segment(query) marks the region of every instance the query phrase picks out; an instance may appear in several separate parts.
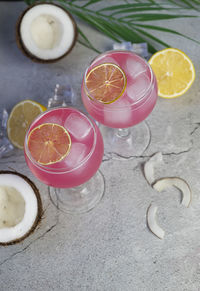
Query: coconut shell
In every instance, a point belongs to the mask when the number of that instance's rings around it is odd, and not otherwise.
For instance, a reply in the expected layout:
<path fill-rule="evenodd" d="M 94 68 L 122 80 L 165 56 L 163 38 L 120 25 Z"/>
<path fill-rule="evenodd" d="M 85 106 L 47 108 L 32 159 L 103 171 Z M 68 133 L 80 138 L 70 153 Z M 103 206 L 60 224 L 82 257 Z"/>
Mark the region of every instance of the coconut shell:
<path fill-rule="evenodd" d="M 0 245 L 3 246 L 12 245 L 18 243 L 22 241 L 26 238 L 31 234 L 32 234 L 40 222 L 42 217 L 43 212 L 42 207 L 42 203 L 39 191 L 35 185 L 29 178 L 22 174 L 17 172 L 11 171 L 0 171 L 0 175 L 3 174 L 10 174 L 19 176 L 22 178 L 30 185 L 34 192 L 37 200 L 38 206 L 38 211 L 37 216 L 34 223 L 33 224 L 30 230 L 22 237 L 18 239 L 11 241 L 7 243 L 1 243 L 0 241 Z"/>
<path fill-rule="evenodd" d="M 78 35 L 78 31 L 76 23 L 74 19 L 70 13 L 59 5 L 48 2 L 44 2 L 46 3 L 39 3 L 31 5 L 26 9 L 23 12 L 18 19 L 16 25 L 16 41 L 19 48 L 25 56 L 29 58 L 33 61 L 39 63 L 53 63 L 58 61 L 63 58 L 70 53 L 74 46 L 76 42 Z M 56 6 L 63 10 L 70 18 L 72 22 L 74 29 L 74 39 L 68 51 L 61 56 L 55 59 L 46 60 L 42 59 L 39 58 L 33 55 L 25 46 L 21 37 L 20 32 L 20 28 L 21 22 L 26 12 L 35 6 L 40 5 L 44 5 L 42 4 L 47 4 Z"/>

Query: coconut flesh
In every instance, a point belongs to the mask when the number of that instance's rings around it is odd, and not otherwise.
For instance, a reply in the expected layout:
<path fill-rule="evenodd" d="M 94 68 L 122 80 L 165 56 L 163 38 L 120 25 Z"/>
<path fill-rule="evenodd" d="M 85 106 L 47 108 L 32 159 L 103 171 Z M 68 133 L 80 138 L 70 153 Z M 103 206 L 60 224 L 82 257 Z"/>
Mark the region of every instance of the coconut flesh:
<path fill-rule="evenodd" d="M 148 226 L 152 233 L 154 233 L 158 238 L 163 239 L 165 234 L 165 232 L 157 223 L 156 219 L 156 215 L 158 207 L 156 205 L 152 204 L 151 204 L 148 209 L 147 212 L 147 222 Z"/>
<path fill-rule="evenodd" d="M 38 216 L 38 201 L 35 193 L 33 189 L 25 179 L 18 175 L 8 173 L 10 174 L 0 174 L 0 244 L 7 244 L 19 241 L 23 238 L 27 236 L 30 232 L 36 221 Z"/>
<path fill-rule="evenodd" d="M 44 60 L 51 60 L 59 58 L 67 53 L 72 47 L 75 41 L 76 35 L 76 26 L 70 15 L 66 11 L 59 7 L 55 5 L 49 4 L 38 4 L 27 10 L 22 19 L 20 25 L 20 35 L 24 48 L 32 55 L 39 59 Z"/>

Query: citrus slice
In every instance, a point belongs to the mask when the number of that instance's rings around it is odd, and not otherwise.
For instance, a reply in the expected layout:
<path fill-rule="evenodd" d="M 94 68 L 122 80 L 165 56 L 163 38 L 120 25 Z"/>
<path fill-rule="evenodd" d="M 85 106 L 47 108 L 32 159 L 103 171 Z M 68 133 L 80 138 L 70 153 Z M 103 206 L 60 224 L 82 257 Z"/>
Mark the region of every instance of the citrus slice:
<path fill-rule="evenodd" d="M 22 149 L 24 144 L 25 135 L 27 130 L 29 126 L 36 117 L 41 113 L 46 110 L 46 107 L 34 101 L 30 100 L 25 100 L 16 104 L 13 108 L 9 116 L 7 126 L 7 130 L 8 136 L 13 145 L 17 147 Z"/>
<path fill-rule="evenodd" d="M 88 93 L 88 97 L 94 100 L 95 99 L 105 104 L 107 104 L 111 103 L 115 101 L 120 97 L 121 97 L 126 87 L 127 79 L 126 81 L 126 76 L 122 69 L 118 66 L 116 64 L 110 63 L 104 63 L 95 67 L 90 71 L 89 72 L 86 77 L 86 85 Z"/>
<path fill-rule="evenodd" d="M 30 133 L 28 137 L 28 148 L 31 155 L 35 161 L 43 165 L 48 165 L 56 163 L 64 159 L 68 154 L 70 150 L 71 146 L 71 139 L 69 134 L 67 130 L 62 126 L 52 123 L 45 123 L 38 126 L 33 129 Z"/>
<path fill-rule="evenodd" d="M 173 98 L 178 97 L 184 94 L 190 87 L 195 79 L 195 69 L 193 64 L 189 57 L 183 52 L 177 49 L 173 48 L 167 48 L 156 53 L 150 58 L 149 62 L 155 74 L 158 84 L 158 96 L 165 98 Z"/>

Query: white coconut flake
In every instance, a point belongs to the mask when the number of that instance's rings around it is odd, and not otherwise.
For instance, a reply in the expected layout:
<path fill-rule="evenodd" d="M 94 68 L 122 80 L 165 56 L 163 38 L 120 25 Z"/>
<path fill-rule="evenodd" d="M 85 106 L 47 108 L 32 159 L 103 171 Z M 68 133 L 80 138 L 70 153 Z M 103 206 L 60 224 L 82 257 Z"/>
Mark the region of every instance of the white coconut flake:
<path fill-rule="evenodd" d="M 160 192 L 169 188 L 173 186 L 179 189 L 182 193 L 182 199 L 181 204 L 185 206 L 185 207 L 189 207 L 190 203 L 192 199 L 192 193 L 190 188 L 187 182 L 181 178 L 177 177 L 170 177 L 168 178 L 164 178 L 157 180 L 155 184 L 153 186 L 154 189 Z"/>
<path fill-rule="evenodd" d="M 0 174 L 0 185 L 2 194 L 1 201 L 7 208 L 8 204 L 7 197 L 8 193 L 6 193 L 10 187 L 14 188 L 19 193 L 20 193 L 23 200 L 25 204 L 24 215 L 17 224 L 13 226 L 0 228 L 0 243 L 8 243 L 14 240 L 19 239 L 28 233 L 32 227 L 34 223 L 38 213 L 38 204 L 36 196 L 31 186 L 21 177 L 17 175 L 11 174 Z M 12 201 L 11 208 L 13 205 L 14 201 Z"/>
<path fill-rule="evenodd" d="M 152 233 L 158 237 L 158 238 L 163 239 L 165 234 L 164 230 L 158 225 L 156 219 L 156 215 L 158 207 L 155 205 L 154 204 L 150 204 L 149 208 L 148 206 L 147 215 L 147 224 Z"/>
<path fill-rule="evenodd" d="M 154 168 L 156 164 L 163 162 L 163 157 L 161 152 L 157 152 L 159 153 L 156 153 L 145 163 L 144 168 L 144 175 L 147 181 L 151 186 L 152 184 L 155 180 L 154 173 Z"/>

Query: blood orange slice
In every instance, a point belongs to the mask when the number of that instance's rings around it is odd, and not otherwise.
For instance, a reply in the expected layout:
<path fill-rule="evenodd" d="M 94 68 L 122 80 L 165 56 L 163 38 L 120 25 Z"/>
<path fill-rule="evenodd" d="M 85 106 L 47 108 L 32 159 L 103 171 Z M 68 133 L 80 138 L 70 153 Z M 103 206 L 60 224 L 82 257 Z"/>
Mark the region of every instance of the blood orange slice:
<path fill-rule="evenodd" d="M 89 72 L 86 77 L 86 84 L 88 96 L 91 99 L 95 100 L 95 99 L 105 104 L 107 104 L 111 103 L 115 101 L 120 97 L 121 97 L 126 87 L 127 80 L 124 72 L 120 67 L 115 64 L 111 63 L 104 63 L 95 67 L 90 71 Z"/>
<path fill-rule="evenodd" d="M 68 154 L 70 150 L 71 146 L 71 139 L 69 134 L 67 130 L 63 127 L 59 125 L 51 123 L 45 123 L 38 126 L 33 129 L 30 133 L 28 139 L 28 148 L 31 154 L 35 161 L 43 165 L 48 165 L 56 163 L 64 159 Z"/>

